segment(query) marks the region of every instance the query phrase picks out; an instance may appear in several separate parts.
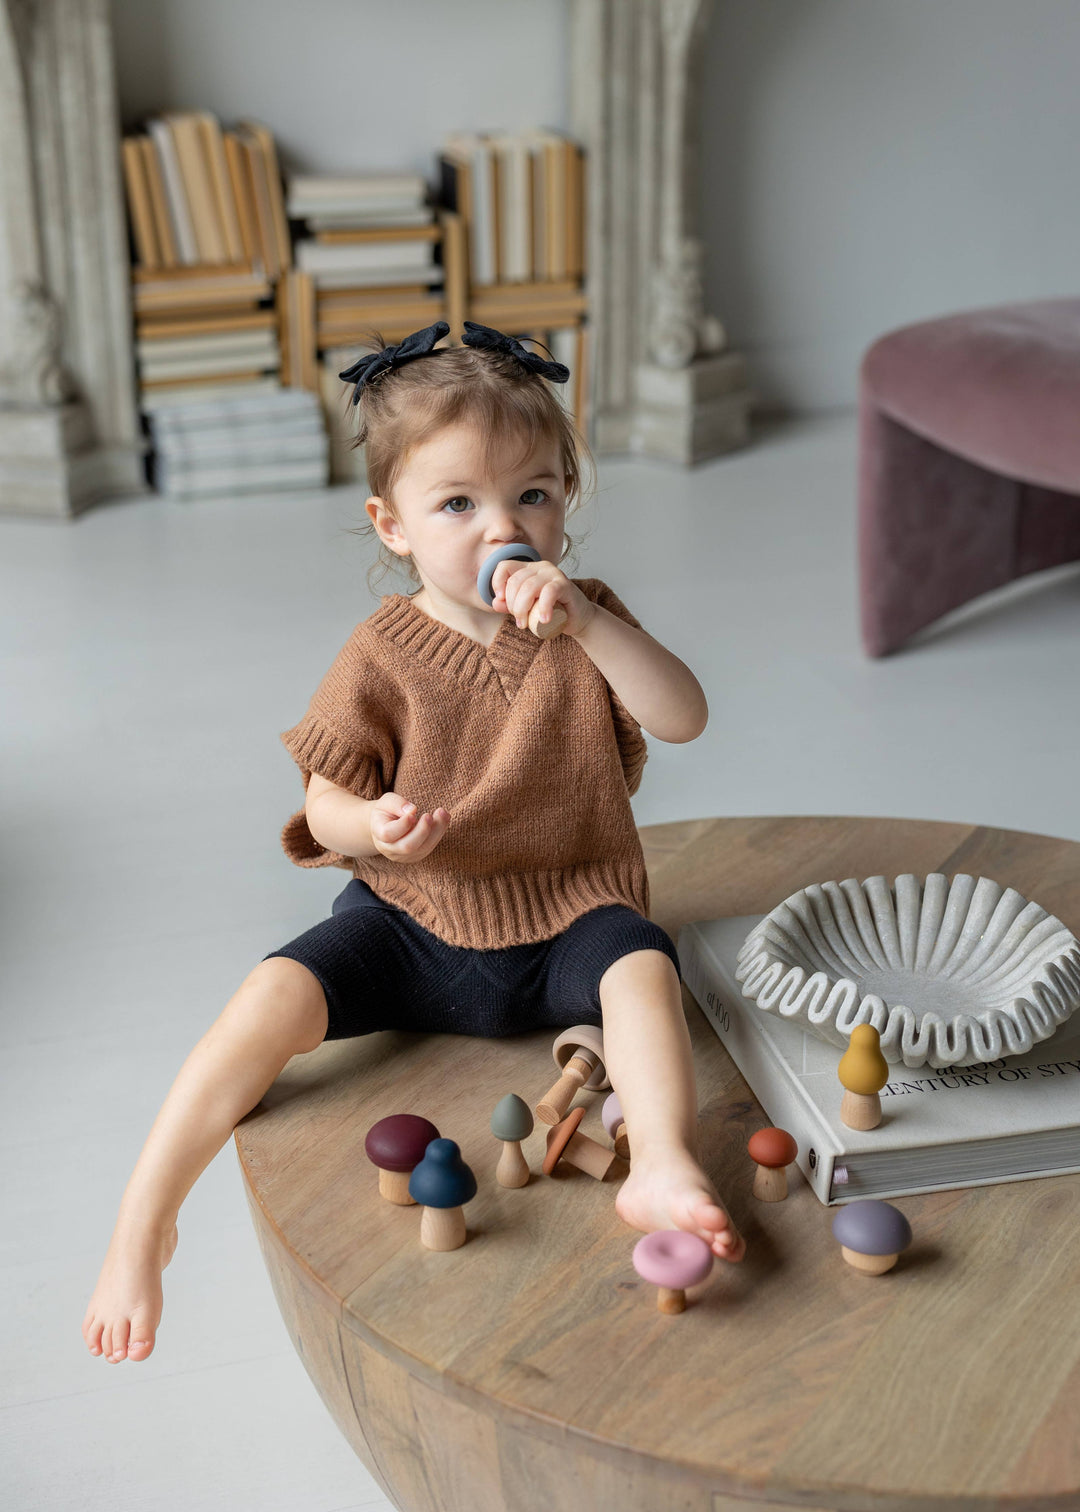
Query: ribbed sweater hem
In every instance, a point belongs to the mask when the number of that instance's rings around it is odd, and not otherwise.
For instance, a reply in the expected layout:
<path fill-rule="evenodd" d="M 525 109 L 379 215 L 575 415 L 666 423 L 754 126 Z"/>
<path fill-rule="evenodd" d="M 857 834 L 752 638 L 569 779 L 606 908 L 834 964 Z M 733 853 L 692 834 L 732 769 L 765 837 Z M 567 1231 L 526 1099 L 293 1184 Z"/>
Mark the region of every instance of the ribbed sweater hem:
<path fill-rule="evenodd" d="M 649 889 L 644 864 L 602 861 L 539 872 L 501 873 L 485 877 L 447 877 L 444 883 L 428 877 L 421 892 L 410 882 L 407 868 L 384 869 L 358 858 L 353 871 L 383 900 L 404 910 L 431 933 L 450 945 L 476 949 L 497 949 L 554 938 L 585 912 L 610 904 L 620 904 L 648 916 Z"/>

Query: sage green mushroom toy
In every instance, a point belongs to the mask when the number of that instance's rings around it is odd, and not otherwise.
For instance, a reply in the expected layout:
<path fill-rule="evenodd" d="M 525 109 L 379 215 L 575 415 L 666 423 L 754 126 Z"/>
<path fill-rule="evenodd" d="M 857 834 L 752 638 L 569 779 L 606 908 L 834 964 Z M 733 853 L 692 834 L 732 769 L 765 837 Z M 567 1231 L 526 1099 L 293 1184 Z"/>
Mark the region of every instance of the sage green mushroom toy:
<path fill-rule="evenodd" d="M 518 1188 L 527 1184 L 532 1173 L 522 1152 L 520 1142 L 532 1133 L 534 1125 L 533 1116 L 527 1104 L 517 1094 L 509 1093 L 497 1105 L 491 1118 L 490 1125 L 493 1135 L 504 1144 L 496 1171 L 496 1179 L 503 1187 Z"/>

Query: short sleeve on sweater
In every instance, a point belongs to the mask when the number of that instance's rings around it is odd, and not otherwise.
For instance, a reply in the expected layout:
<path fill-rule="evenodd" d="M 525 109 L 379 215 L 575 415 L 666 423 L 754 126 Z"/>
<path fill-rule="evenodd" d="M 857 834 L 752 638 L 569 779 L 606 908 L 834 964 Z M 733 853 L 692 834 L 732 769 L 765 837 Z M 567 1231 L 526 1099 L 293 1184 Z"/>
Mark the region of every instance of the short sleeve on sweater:
<path fill-rule="evenodd" d="M 364 799 L 375 799 L 393 787 L 397 746 L 392 709 L 401 702 L 395 699 L 384 670 L 364 654 L 360 628 L 343 649 L 318 688 L 302 721 L 280 737 L 300 769 L 306 791 L 312 772 Z M 281 839 L 288 858 L 301 866 L 314 867 L 329 865 L 352 866 L 352 861 L 323 847 L 311 834 L 302 809 L 287 821 Z"/>
<path fill-rule="evenodd" d="M 632 795 L 639 789 L 648 752 L 646 742 L 639 725 L 608 683 L 611 712 L 628 793 Z M 577 582 L 583 592 L 597 604 L 636 629 L 643 629 L 640 623 L 630 612 L 610 587 L 598 579 Z"/>

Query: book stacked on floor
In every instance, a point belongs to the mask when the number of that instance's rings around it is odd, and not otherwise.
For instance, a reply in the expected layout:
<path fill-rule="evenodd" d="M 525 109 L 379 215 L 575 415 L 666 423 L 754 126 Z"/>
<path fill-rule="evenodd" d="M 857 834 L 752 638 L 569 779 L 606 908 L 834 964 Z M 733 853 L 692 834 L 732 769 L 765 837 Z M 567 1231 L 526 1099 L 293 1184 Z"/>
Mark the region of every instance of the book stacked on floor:
<path fill-rule="evenodd" d="M 443 204 L 461 215 L 467 229 L 470 280 L 474 301 L 489 285 L 563 283 L 566 295 L 579 287 L 584 272 L 584 161 L 581 146 L 556 132 L 538 129 L 519 133 L 455 133 L 448 137 L 440 159 L 440 199 Z"/>
<path fill-rule="evenodd" d="M 571 372 L 571 382 L 561 389 L 560 397 L 583 432 L 587 429 L 588 359 L 587 299 L 584 290 L 584 159 L 581 145 L 555 131 L 537 129 L 515 133 L 455 133 L 448 137 L 439 161 L 440 202 L 460 220 L 469 280 L 468 315 L 473 321 L 544 344 Z"/>
<path fill-rule="evenodd" d="M 328 473 L 328 441 L 319 396 L 302 390 L 273 387 L 259 391 L 221 396 L 201 402 L 178 400 L 175 395 L 148 400 L 146 405 L 153 442 L 153 482 L 158 491 L 176 500 L 190 500 L 216 495 L 318 488 L 326 485 Z"/>
<path fill-rule="evenodd" d="M 257 122 L 246 121 L 226 132 L 209 112 L 170 113 L 147 122 L 145 134 L 128 135 L 122 143 L 122 158 L 136 264 L 145 271 L 161 274 L 159 282 L 167 283 L 170 270 L 194 267 L 254 267 L 272 282 L 291 264 L 291 248 L 276 150 L 271 132 Z"/>
<path fill-rule="evenodd" d="M 257 392 L 281 367 L 277 319 L 270 301 L 274 282 L 292 261 L 277 155 L 270 132 L 256 122 L 244 122 L 226 133 L 208 112 L 184 112 L 148 121 L 145 135 L 132 135 L 123 141 L 123 160 L 134 253 L 133 295 L 136 329 L 136 360 L 142 399 L 187 390 L 195 403 L 224 388 Z"/>
<path fill-rule="evenodd" d="M 829 1204 L 1028 1179 L 1080 1170 L 1080 1124 L 1077 1117 L 1077 1093 L 1080 1088 L 1080 1015 L 1027 1053 L 984 1064 L 957 1066 L 890 1067 L 890 1079 L 880 1094 L 884 1119 L 878 1128 L 862 1133 L 840 1122 L 841 1087 L 836 1073 L 841 1051 L 744 997 L 736 975 L 739 949 L 760 916 L 692 922 L 679 931 L 678 950 L 684 981 L 764 1110 L 767 1120 L 791 1133 L 799 1145 L 798 1164 L 820 1201 Z"/>
<path fill-rule="evenodd" d="M 306 275 L 313 292 L 296 294 L 297 303 L 312 306 L 315 329 L 312 352 L 347 343 L 376 328 L 393 341 L 444 316 L 445 267 L 438 258 L 444 233 L 428 200 L 428 188 L 419 174 L 368 174 L 345 176 L 295 175 L 289 182 L 287 210 L 299 233 L 295 249 L 296 273 Z"/>

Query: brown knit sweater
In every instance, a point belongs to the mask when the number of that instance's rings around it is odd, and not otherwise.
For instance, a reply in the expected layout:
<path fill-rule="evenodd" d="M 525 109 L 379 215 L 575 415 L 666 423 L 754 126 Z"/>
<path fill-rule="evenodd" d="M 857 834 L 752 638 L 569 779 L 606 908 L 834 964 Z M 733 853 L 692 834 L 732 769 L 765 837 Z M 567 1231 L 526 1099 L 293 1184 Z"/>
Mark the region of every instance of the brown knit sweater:
<path fill-rule="evenodd" d="M 326 850 L 312 837 L 302 810 L 287 822 L 281 839 L 288 857 L 300 866 L 342 865 L 449 945 L 491 949 L 552 938 L 590 909 L 617 902 L 647 915 L 649 896 L 643 856 L 628 797 L 638 788 L 647 752 L 640 728 L 575 638 L 566 635 L 542 642 L 507 616 L 489 648 L 425 614 L 405 595 L 393 594 L 355 630 L 316 691 L 304 720 L 281 736 L 307 783 L 312 771 L 367 800 L 395 790 L 425 812 L 444 805 L 452 816 L 442 841 L 421 862 L 401 863 L 379 856 L 351 859 Z M 640 629 L 613 591 L 598 579 L 573 579 L 587 598 Z"/>

